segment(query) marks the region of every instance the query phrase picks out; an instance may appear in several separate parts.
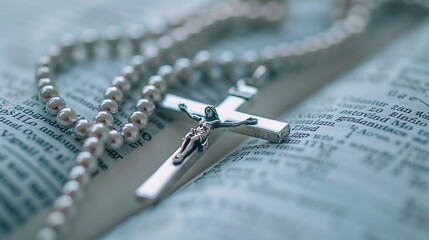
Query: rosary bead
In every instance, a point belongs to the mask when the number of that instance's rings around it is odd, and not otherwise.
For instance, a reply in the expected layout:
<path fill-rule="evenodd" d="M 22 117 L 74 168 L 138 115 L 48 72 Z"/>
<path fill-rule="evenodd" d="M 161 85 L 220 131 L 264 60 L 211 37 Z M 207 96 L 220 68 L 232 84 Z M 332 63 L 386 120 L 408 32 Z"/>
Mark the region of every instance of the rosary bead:
<path fill-rule="evenodd" d="M 139 129 L 134 125 L 130 123 L 126 123 L 122 128 L 122 135 L 126 143 L 133 143 L 137 141 L 139 137 Z"/>
<path fill-rule="evenodd" d="M 110 149 L 116 150 L 121 148 L 123 145 L 123 137 L 119 132 L 115 130 L 111 130 L 109 133 L 108 138 L 106 142 L 107 147 Z"/>
<path fill-rule="evenodd" d="M 48 48 L 47 54 L 51 59 L 53 65 L 55 65 L 61 62 L 62 55 L 62 51 L 60 46 L 56 45 L 53 45 Z"/>
<path fill-rule="evenodd" d="M 174 83 L 175 79 L 174 71 L 172 67 L 168 65 L 162 65 L 158 70 L 158 74 L 166 83 L 170 84 Z"/>
<path fill-rule="evenodd" d="M 69 174 L 69 178 L 70 180 L 74 180 L 80 183 L 81 186 L 85 186 L 88 182 L 89 184 L 89 172 L 85 167 L 78 165 L 71 168 Z"/>
<path fill-rule="evenodd" d="M 111 127 L 113 124 L 113 117 L 109 112 L 103 111 L 97 112 L 94 118 L 94 122 L 96 123 L 100 123 L 108 127 Z"/>
<path fill-rule="evenodd" d="M 74 199 L 78 199 L 81 195 L 81 185 L 78 181 L 74 180 L 68 180 L 64 185 L 62 191 L 62 192 L 64 195 L 68 195 Z"/>
<path fill-rule="evenodd" d="M 36 69 L 36 74 L 35 76 L 36 80 L 39 80 L 43 78 L 50 78 L 52 75 L 51 69 L 49 67 L 45 66 L 41 66 Z"/>
<path fill-rule="evenodd" d="M 174 46 L 174 42 L 172 38 L 168 36 L 163 36 L 157 41 L 157 45 L 159 49 L 160 53 L 162 59 L 169 60 L 172 56 L 171 50 L 172 50 Z"/>
<path fill-rule="evenodd" d="M 49 78 L 43 78 L 39 80 L 38 81 L 38 88 L 40 89 L 44 87 L 45 86 L 49 85 L 53 85 L 53 81 Z"/>
<path fill-rule="evenodd" d="M 186 28 L 182 27 L 179 27 L 171 31 L 171 37 L 174 42 L 175 48 L 179 48 L 181 50 L 181 54 L 179 55 L 187 55 L 187 47 L 188 41 L 187 41 L 189 37 L 189 33 Z"/>
<path fill-rule="evenodd" d="M 105 32 L 105 36 L 104 36 L 108 45 L 110 49 L 110 52 L 114 54 L 117 52 L 119 44 L 122 38 L 122 33 L 121 29 L 117 26 L 109 26 L 106 30 Z"/>
<path fill-rule="evenodd" d="M 76 44 L 76 39 L 74 35 L 69 33 L 68 34 L 64 34 L 60 39 L 59 44 L 61 47 L 63 52 L 67 58 L 71 58 L 73 53 L 73 50 Z"/>
<path fill-rule="evenodd" d="M 146 128 L 148 123 L 148 116 L 144 113 L 140 111 L 136 111 L 132 113 L 129 118 L 129 122 L 136 126 L 139 130 L 142 130 Z"/>
<path fill-rule="evenodd" d="M 73 51 L 76 44 L 76 39 L 74 35 L 69 33 L 62 35 L 59 42 L 59 46 L 60 45 L 62 50 L 61 51 L 66 60 L 69 60 L 73 58 Z"/>
<path fill-rule="evenodd" d="M 136 105 L 136 109 L 144 113 L 149 117 L 152 115 L 155 109 L 155 104 L 151 101 L 147 99 L 141 99 L 137 101 Z"/>
<path fill-rule="evenodd" d="M 153 37 L 157 38 L 161 36 L 167 31 L 168 27 L 167 23 L 164 19 L 160 18 L 151 18 L 148 23 L 147 26 L 149 34 Z"/>
<path fill-rule="evenodd" d="M 112 82 L 112 86 L 117 88 L 123 92 L 125 93 L 129 91 L 131 89 L 131 85 L 129 80 L 128 80 L 123 76 L 116 76 Z"/>
<path fill-rule="evenodd" d="M 44 55 L 42 56 L 38 59 L 36 63 L 36 67 L 46 67 L 51 68 L 52 66 L 52 64 L 51 57 L 47 55 Z"/>
<path fill-rule="evenodd" d="M 66 222 L 66 218 L 63 212 L 58 211 L 54 211 L 47 216 L 46 221 L 47 225 L 52 228 L 58 231 L 65 223 Z"/>
<path fill-rule="evenodd" d="M 145 59 L 147 63 L 149 68 L 153 69 L 159 65 L 159 50 L 158 48 L 153 46 L 150 46 L 145 49 L 143 54 Z"/>
<path fill-rule="evenodd" d="M 221 53 L 219 57 L 218 62 L 221 67 L 222 71 L 223 71 L 224 75 L 230 79 L 235 79 L 235 69 L 236 65 L 235 56 L 234 52 L 230 51 L 225 51 Z"/>
<path fill-rule="evenodd" d="M 277 49 L 271 46 L 267 46 L 262 49 L 260 53 L 260 57 L 262 62 L 266 67 L 270 69 L 274 68 L 275 64 L 276 57 L 276 53 L 275 50 Z"/>
<path fill-rule="evenodd" d="M 159 89 L 151 85 L 148 85 L 144 87 L 142 91 L 142 96 L 150 100 L 154 103 L 156 104 L 160 102 L 162 97 Z"/>
<path fill-rule="evenodd" d="M 50 227 L 46 227 L 38 231 L 37 236 L 36 234 L 36 239 L 39 240 L 55 240 L 57 239 L 57 235 L 55 230 L 54 229 Z"/>
<path fill-rule="evenodd" d="M 61 126 L 68 127 L 75 123 L 77 116 L 76 112 L 73 109 L 69 108 L 63 108 L 63 109 L 59 111 L 56 117 L 57 123 Z"/>
<path fill-rule="evenodd" d="M 84 150 L 89 152 L 95 156 L 95 157 L 99 157 L 103 154 L 104 150 L 104 145 L 102 141 L 96 137 L 88 137 L 84 142 L 83 146 Z"/>
<path fill-rule="evenodd" d="M 148 83 L 149 84 L 156 87 L 157 88 L 162 92 L 160 93 L 165 93 L 165 92 L 167 89 L 167 85 L 166 81 L 163 80 L 160 76 L 156 75 L 150 77 Z"/>
<path fill-rule="evenodd" d="M 181 80 L 185 82 L 189 82 L 190 81 L 190 77 L 192 73 L 192 66 L 190 60 L 186 58 L 182 58 L 177 60 L 174 66 L 174 69 L 177 77 Z"/>
<path fill-rule="evenodd" d="M 109 128 L 103 123 L 96 123 L 90 128 L 90 132 L 89 136 L 91 137 L 94 137 L 98 139 L 102 142 L 105 142 L 107 139 L 109 131 Z M 106 113 L 104 112 L 98 112 L 101 113 Z"/>
<path fill-rule="evenodd" d="M 82 35 L 82 43 L 88 55 L 88 56 L 92 56 L 94 53 L 96 45 L 99 40 L 99 36 L 97 32 L 93 29 L 85 29 Z"/>
<path fill-rule="evenodd" d="M 131 25 L 128 31 L 128 38 L 132 46 L 133 52 L 137 53 L 140 52 L 140 45 L 144 39 L 145 35 L 145 30 L 141 25 L 135 24 L 133 25 Z"/>
<path fill-rule="evenodd" d="M 198 52 L 195 56 L 193 61 L 193 65 L 199 70 L 206 74 L 209 73 L 213 66 L 210 52 L 209 52 L 205 50 Z"/>
<path fill-rule="evenodd" d="M 40 101 L 44 103 L 45 103 L 50 99 L 58 96 L 58 93 L 55 87 L 51 85 L 47 85 L 40 89 L 39 92 L 38 96 Z"/>
<path fill-rule="evenodd" d="M 248 82 L 248 84 L 255 86 L 259 86 L 263 84 L 267 78 L 269 73 L 268 69 L 263 65 L 260 65 L 254 72 L 251 78 L 251 82 Z"/>
<path fill-rule="evenodd" d="M 134 84 L 138 83 L 139 79 L 139 75 L 137 74 L 135 68 L 131 66 L 125 66 L 121 71 L 121 75 L 126 79 L 132 84 Z"/>
<path fill-rule="evenodd" d="M 88 136 L 90 129 L 92 125 L 89 121 L 85 119 L 82 119 L 77 121 L 73 129 L 73 132 L 76 137 L 82 139 Z"/>
<path fill-rule="evenodd" d="M 65 214 L 69 214 L 73 206 L 73 198 L 68 195 L 62 195 L 58 197 L 54 203 L 54 209 Z"/>
<path fill-rule="evenodd" d="M 123 99 L 123 92 L 119 89 L 116 87 L 110 87 L 106 89 L 105 94 L 105 98 L 113 100 L 118 103 L 122 101 Z"/>
<path fill-rule="evenodd" d="M 46 104 L 46 110 L 50 115 L 55 116 L 59 113 L 58 112 L 64 108 L 65 108 L 66 104 L 64 100 L 60 97 L 54 97 L 50 99 L 49 99 L 47 103 Z"/>
<path fill-rule="evenodd" d="M 243 63 L 245 68 L 245 72 L 246 76 L 251 76 L 255 70 L 259 65 L 258 53 L 256 51 L 252 50 L 249 50 L 244 52 L 241 59 Z"/>
<path fill-rule="evenodd" d="M 145 62 L 145 58 L 143 56 L 139 55 L 136 55 L 132 57 L 129 63 L 130 66 L 134 67 L 134 68 L 138 74 L 143 74 L 146 70 Z"/>
<path fill-rule="evenodd" d="M 100 103 L 99 108 L 100 111 L 104 111 L 108 112 L 113 115 L 117 113 L 119 108 L 117 103 L 113 100 L 109 99 L 105 99 Z M 121 85 L 122 88 L 122 85 L 118 83 L 114 84 L 118 86 L 115 87 L 119 88 L 118 85 Z M 126 80 L 124 79 L 124 81 L 128 81 Z M 122 76 L 121 78 L 123 79 Z M 112 84 L 113 86 L 113 83 Z"/>
<path fill-rule="evenodd" d="M 277 45 L 275 51 L 278 59 L 284 64 L 286 63 L 291 56 L 291 45 L 288 43 L 281 43 Z"/>
<path fill-rule="evenodd" d="M 89 172 L 92 172 L 96 170 L 97 164 L 97 160 L 91 153 L 87 151 L 83 151 L 78 154 L 75 161 L 77 165 L 85 167 Z"/>
<path fill-rule="evenodd" d="M 285 10 L 283 4 L 274 1 L 270 1 L 262 6 L 262 15 L 265 21 L 270 24 L 275 23 L 279 23 L 283 19 Z"/>

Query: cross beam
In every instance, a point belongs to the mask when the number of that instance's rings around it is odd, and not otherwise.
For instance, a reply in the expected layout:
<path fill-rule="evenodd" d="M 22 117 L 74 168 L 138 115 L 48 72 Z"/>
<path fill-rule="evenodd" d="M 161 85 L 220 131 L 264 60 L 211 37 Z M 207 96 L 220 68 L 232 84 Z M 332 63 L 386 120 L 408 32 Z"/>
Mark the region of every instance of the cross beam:
<path fill-rule="evenodd" d="M 216 108 L 222 121 L 231 121 L 233 122 L 245 120 L 251 117 L 257 118 L 258 122 L 256 125 L 245 125 L 228 129 L 227 130 L 245 135 L 267 140 L 272 143 L 280 143 L 289 135 L 290 129 L 289 124 L 285 122 L 273 120 L 244 113 L 239 111 L 247 104 L 244 104 L 258 92 L 257 88 L 246 85 L 241 79 L 236 85 L 229 90 L 229 95 Z M 174 164 L 173 162 L 175 157 L 180 150 L 180 148 L 164 162 L 158 170 L 136 189 L 135 193 L 138 199 L 143 200 L 159 200 L 170 192 L 177 180 L 184 175 L 201 156 L 203 152 L 199 151 L 193 151 L 190 155 L 185 158 L 181 164 Z M 191 111 L 197 114 L 204 116 L 204 110 L 207 104 L 171 94 L 167 94 L 164 98 L 160 105 L 164 109 L 176 115 L 180 112 L 178 105 L 182 103 L 186 104 Z M 210 137 L 210 142 L 215 141 L 220 134 L 226 130 L 226 129 L 217 129 Z M 187 116 L 183 112 L 178 116 Z"/>

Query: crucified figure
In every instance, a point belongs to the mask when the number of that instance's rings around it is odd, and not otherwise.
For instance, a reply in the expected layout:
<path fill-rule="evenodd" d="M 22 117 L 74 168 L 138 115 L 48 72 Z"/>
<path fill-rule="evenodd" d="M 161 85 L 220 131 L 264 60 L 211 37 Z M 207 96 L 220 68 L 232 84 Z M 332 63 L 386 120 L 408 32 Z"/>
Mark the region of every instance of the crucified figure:
<path fill-rule="evenodd" d="M 179 104 L 179 109 L 187 114 L 188 116 L 196 121 L 199 121 L 198 127 L 189 129 L 190 130 L 182 140 L 182 144 L 179 150 L 174 159 L 173 163 L 177 165 L 183 162 L 184 159 L 196 150 L 201 151 L 205 151 L 208 145 L 208 138 L 212 131 L 218 128 L 237 127 L 243 125 L 256 125 L 258 121 L 257 119 L 251 117 L 243 121 L 233 122 L 226 121 L 222 122 L 219 118 L 218 114 L 214 106 L 207 106 L 205 109 L 205 114 L 204 116 L 190 112 L 185 104 L 181 103 L 183 104 Z"/>

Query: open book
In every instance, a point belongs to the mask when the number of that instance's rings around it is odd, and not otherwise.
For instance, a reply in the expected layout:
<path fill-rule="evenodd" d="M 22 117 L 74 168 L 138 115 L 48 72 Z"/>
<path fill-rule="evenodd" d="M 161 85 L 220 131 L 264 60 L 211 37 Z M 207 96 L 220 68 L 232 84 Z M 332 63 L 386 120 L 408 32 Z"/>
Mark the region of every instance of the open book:
<path fill-rule="evenodd" d="M 88 239 L 99 237 L 110 239 L 394 239 L 426 239 L 429 234 L 429 97 L 428 20 L 420 19 L 420 10 L 404 8 L 399 15 L 383 8 L 367 32 L 345 45 L 335 59 L 299 70 L 267 84 L 249 112 L 267 117 L 279 117 L 291 124 L 291 136 L 284 144 L 269 144 L 264 141 L 226 134 L 212 146 L 189 174 L 178 184 L 178 188 L 192 179 L 191 183 L 154 207 L 135 201 L 133 190 L 152 173 L 178 146 L 189 126 L 166 116 L 156 116 L 140 141 L 118 151 L 108 151 L 98 162 L 99 168 L 75 217 L 68 225 L 68 239 Z M 19 43 L 20 35 L 33 33 L 40 46 L 45 46 L 63 31 L 77 31 L 88 23 L 93 28 L 102 27 L 114 14 L 120 23 L 140 20 L 131 14 L 121 15 L 126 9 L 135 14 L 149 6 L 130 1 L 129 6 L 117 7 L 115 1 L 90 5 L 55 6 L 53 0 L 49 6 L 57 11 L 23 9 L 20 17 L 26 14 L 35 21 L 45 11 L 53 15 L 46 18 L 63 20 L 51 25 L 35 24 L 39 28 L 44 25 L 48 30 L 34 31 L 31 19 L 20 23 L 12 12 L 17 6 L 1 9 L 0 18 L 22 28 L 12 40 L 0 42 L 10 60 L 1 59 L 1 83 L 9 85 L 0 92 L 0 238 L 31 239 L 41 226 L 52 202 L 59 193 L 63 181 L 81 144 L 72 137 L 69 130 L 59 128 L 48 119 L 32 93 L 31 65 L 24 53 L 29 52 L 36 57 L 39 50 Z M 123 63 L 119 60 L 98 60 L 72 67 L 59 77 L 60 89 L 70 104 L 87 117 L 91 116 L 104 88 Z M 292 39 L 323 29 L 323 2 L 296 1 L 294 16 L 311 16 L 315 21 L 291 21 L 290 29 L 301 29 L 292 35 Z M 185 94 L 197 99 L 213 102 L 221 100 L 217 90 L 208 88 L 197 94 L 191 91 Z M 236 39 L 227 43 L 222 42 L 211 50 L 229 47 L 238 51 L 253 43 Z M 149 14 L 156 15 L 166 7 L 157 1 Z M 284 37 L 269 35 L 267 39 L 257 38 L 257 44 Z M 100 14 L 100 21 L 90 20 L 96 13 Z M 181 4 L 170 1 L 169 6 L 174 7 Z M 12 30 L 1 24 L 3 32 Z M 208 171 L 200 172 L 212 164 Z M 201 1 L 192 1 L 195 6 Z"/>

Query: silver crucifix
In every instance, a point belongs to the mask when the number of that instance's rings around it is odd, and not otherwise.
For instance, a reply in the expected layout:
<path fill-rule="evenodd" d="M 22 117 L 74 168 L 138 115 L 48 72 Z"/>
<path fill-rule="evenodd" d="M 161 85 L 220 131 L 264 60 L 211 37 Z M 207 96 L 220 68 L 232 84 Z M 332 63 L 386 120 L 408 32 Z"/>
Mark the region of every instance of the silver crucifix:
<path fill-rule="evenodd" d="M 167 94 L 164 99 L 160 104 L 162 108 L 171 112 L 185 112 L 189 119 L 196 121 L 200 121 L 198 127 L 190 130 L 183 139 L 181 146 L 164 162 L 158 170 L 154 173 L 142 184 L 136 189 L 135 193 L 138 199 L 145 200 L 159 200 L 166 195 L 170 193 L 175 184 L 201 156 L 204 151 L 209 147 L 208 142 L 208 138 L 214 130 L 222 132 L 227 129 L 231 131 L 254 137 L 261 138 L 273 143 L 281 143 L 289 134 L 290 128 L 288 123 L 250 115 L 238 111 L 258 92 L 257 88 L 247 85 L 243 80 L 237 81 L 237 86 L 231 88 L 227 97 L 220 105 L 216 107 L 171 94 Z M 217 134 L 210 137 L 210 141 L 215 141 L 220 134 Z"/>

